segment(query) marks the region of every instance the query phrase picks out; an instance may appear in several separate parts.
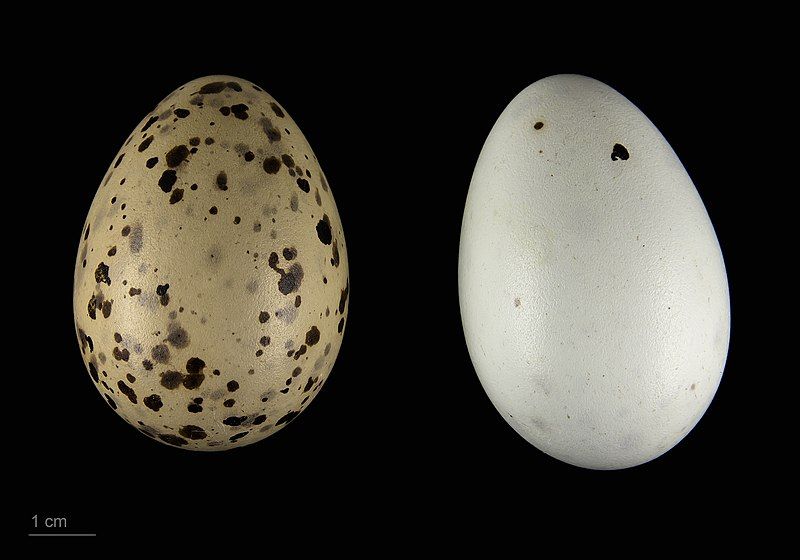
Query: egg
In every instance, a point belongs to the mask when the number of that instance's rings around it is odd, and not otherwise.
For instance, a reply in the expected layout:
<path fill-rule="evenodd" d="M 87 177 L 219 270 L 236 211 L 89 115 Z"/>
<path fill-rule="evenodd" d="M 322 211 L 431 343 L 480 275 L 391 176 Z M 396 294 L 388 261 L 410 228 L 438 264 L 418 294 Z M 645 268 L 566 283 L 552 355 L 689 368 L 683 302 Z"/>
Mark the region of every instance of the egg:
<path fill-rule="evenodd" d="M 711 221 L 685 168 L 657 128 L 625 97 L 600 81 L 577 75 L 556 75 L 535 82 L 513 99 L 494 125 L 479 156 L 469 188 L 461 231 L 458 278 L 462 323 L 470 356 L 483 388 L 505 421 L 532 445 L 563 462 L 592 469 L 620 469 L 648 462 L 672 448 L 699 422 L 717 390 L 725 364 L 730 332 L 729 289 L 722 255 Z"/>
<path fill-rule="evenodd" d="M 330 186 L 307 140 L 283 107 L 264 90 L 245 80 L 229 76 L 210 76 L 189 82 L 173 92 L 137 125 L 111 164 L 93 200 L 81 234 L 74 274 L 74 319 L 82 356 L 92 381 L 108 405 L 143 434 L 159 442 L 184 449 L 214 451 L 252 444 L 282 429 L 307 407 L 327 380 L 340 348 L 348 309 L 349 284 L 347 251 L 339 215 Z"/>

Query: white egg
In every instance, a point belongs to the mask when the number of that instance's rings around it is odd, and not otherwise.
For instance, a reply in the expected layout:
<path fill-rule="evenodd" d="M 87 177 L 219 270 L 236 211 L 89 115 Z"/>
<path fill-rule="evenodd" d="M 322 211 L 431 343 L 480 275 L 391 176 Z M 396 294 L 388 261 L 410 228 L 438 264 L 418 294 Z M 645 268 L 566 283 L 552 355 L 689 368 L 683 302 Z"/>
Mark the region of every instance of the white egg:
<path fill-rule="evenodd" d="M 486 141 L 475 168 L 464 213 L 459 254 L 459 293 L 463 326 L 472 362 L 487 394 L 504 419 L 530 443 L 551 456 L 571 464 L 594 469 L 620 469 L 644 463 L 669 450 L 693 428 L 707 409 L 721 380 L 728 347 L 730 324 L 729 295 L 724 263 L 714 229 L 694 185 L 672 148 L 654 125 L 625 97 L 601 82 L 579 75 L 557 75 L 538 81 L 521 92 L 502 113 Z"/>

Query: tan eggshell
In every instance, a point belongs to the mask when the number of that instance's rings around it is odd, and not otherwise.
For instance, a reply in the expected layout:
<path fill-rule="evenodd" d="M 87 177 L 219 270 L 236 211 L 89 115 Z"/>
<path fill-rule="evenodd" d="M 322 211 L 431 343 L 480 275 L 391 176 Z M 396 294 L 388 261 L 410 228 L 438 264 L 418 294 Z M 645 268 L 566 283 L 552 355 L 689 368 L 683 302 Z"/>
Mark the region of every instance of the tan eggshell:
<path fill-rule="evenodd" d="M 245 80 L 228 76 L 212 76 L 191 81 L 170 94 L 136 128 L 113 161 L 96 194 L 82 232 L 74 274 L 74 316 L 83 359 L 96 386 L 112 408 L 129 423 L 157 441 L 192 450 L 221 450 L 256 442 L 280 430 L 310 403 L 328 377 L 341 345 L 349 292 L 347 251 L 340 219 L 330 188 L 305 137 L 286 111 L 266 92 Z"/>

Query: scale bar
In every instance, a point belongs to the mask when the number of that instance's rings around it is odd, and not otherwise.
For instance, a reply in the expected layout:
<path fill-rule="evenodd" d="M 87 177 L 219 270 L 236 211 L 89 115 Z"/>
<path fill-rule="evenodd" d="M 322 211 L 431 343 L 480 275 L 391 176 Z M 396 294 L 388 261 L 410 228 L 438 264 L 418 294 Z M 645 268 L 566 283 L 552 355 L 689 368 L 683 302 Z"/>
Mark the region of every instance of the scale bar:
<path fill-rule="evenodd" d="M 95 537 L 98 535 L 95 533 L 29 533 L 28 536 L 31 537 Z"/>

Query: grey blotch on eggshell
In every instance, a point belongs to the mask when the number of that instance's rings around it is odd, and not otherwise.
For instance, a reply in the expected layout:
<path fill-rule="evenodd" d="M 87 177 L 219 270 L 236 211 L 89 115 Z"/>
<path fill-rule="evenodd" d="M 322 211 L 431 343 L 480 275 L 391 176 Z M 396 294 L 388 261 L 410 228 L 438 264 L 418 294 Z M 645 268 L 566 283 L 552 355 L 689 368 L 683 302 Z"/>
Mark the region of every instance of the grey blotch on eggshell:
<path fill-rule="evenodd" d="M 282 429 L 309 405 L 327 379 L 341 345 L 349 300 L 347 249 L 339 216 L 329 185 L 306 138 L 284 108 L 262 89 L 245 80 L 228 76 L 211 76 L 191 81 L 169 95 L 135 127 L 129 142 L 115 156 L 95 196 L 81 234 L 75 267 L 73 301 L 75 323 L 82 356 L 91 379 L 111 408 L 148 438 L 183 449 L 217 451 L 254 443 Z M 282 340 L 295 342 L 287 352 Z"/>

